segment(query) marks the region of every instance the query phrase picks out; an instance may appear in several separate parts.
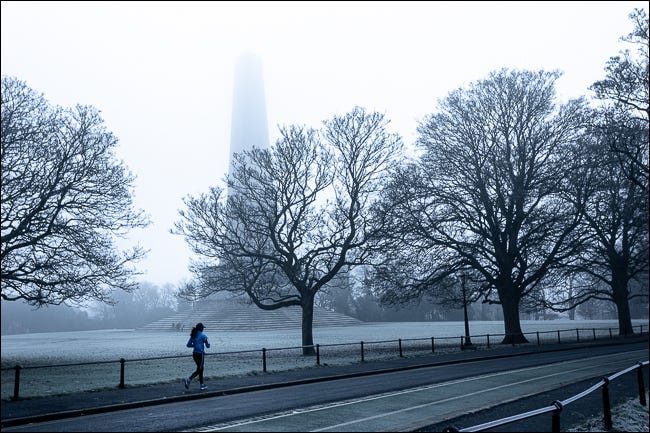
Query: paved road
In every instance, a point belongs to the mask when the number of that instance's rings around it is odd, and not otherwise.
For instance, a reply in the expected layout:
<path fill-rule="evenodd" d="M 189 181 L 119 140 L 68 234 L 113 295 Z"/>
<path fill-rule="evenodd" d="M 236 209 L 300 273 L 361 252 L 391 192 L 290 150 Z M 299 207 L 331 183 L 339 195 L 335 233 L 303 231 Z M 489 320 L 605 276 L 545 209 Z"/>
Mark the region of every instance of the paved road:
<path fill-rule="evenodd" d="M 183 430 L 206 431 L 405 431 L 418 429 L 508 401 L 520 401 L 525 397 L 563 387 L 593 378 L 593 384 L 602 377 L 648 359 L 647 340 L 639 343 L 585 348 L 577 350 L 542 352 L 532 355 L 484 359 L 474 361 L 383 372 L 379 374 L 354 376 L 245 392 L 136 408 L 12 427 L 3 426 L 3 431 L 176 431 Z"/>
<path fill-rule="evenodd" d="M 605 375 L 622 370 L 632 365 L 641 357 L 647 357 L 647 349 L 622 353 L 615 353 L 512 369 L 518 363 L 512 359 L 497 368 L 503 370 L 463 378 L 376 394 L 293 410 L 203 427 L 199 431 L 411 431 L 441 420 L 557 388 L 572 382 Z M 405 384 L 420 376 L 445 377 L 453 368 L 446 366 L 423 369 L 417 372 L 410 371 L 387 374 L 374 379 Z M 478 362 L 471 366 L 477 372 L 496 370 L 492 362 Z M 369 378 L 351 380 L 350 386 L 362 386 Z"/>

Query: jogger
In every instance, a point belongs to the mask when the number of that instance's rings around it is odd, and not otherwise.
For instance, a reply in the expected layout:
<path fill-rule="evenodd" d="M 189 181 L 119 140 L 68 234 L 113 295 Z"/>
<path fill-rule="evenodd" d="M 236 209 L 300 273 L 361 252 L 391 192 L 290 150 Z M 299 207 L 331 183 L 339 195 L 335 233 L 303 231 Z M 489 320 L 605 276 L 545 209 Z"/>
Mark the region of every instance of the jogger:
<path fill-rule="evenodd" d="M 184 380 L 184 387 L 189 390 L 189 386 L 192 380 L 198 376 L 200 384 L 200 389 L 203 390 L 207 388 L 206 384 L 204 382 L 204 374 L 203 376 L 204 369 L 205 351 L 204 347 L 210 348 L 210 344 L 208 341 L 208 337 L 202 332 L 205 326 L 201 323 L 197 323 L 196 327 L 193 327 L 188 341 L 186 346 L 193 348 L 193 359 L 196 365 L 196 369 L 189 377 Z"/>

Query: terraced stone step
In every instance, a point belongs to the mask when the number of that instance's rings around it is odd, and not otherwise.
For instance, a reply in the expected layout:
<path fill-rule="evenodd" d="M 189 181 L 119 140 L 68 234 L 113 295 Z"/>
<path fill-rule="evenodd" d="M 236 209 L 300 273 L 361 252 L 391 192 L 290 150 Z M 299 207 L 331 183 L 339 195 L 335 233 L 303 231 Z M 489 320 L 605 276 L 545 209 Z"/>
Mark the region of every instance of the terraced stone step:
<path fill-rule="evenodd" d="M 248 331 L 272 329 L 301 329 L 302 312 L 299 307 L 287 307 L 274 310 L 263 310 L 252 304 L 247 304 L 235 299 L 218 299 L 202 301 L 192 310 L 180 312 L 148 324 L 139 329 L 152 330 L 186 331 L 199 322 L 203 323 L 207 329 L 237 331 Z M 357 319 L 338 313 L 327 310 L 314 306 L 313 327 L 356 326 L 365 323 Z"/>

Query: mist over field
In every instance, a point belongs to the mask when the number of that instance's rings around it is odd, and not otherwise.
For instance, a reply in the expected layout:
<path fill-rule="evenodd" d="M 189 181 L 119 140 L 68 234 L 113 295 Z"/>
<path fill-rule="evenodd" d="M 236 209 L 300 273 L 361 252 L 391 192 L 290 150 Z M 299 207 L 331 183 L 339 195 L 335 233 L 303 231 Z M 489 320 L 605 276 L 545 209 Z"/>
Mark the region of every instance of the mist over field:
<path fill-rule="evenodd" d="M 27 365 L 69 362 L 85 362 L 165 356 L 183 356 L 189 353 L 185 346 L 190 332 L 143 331 L 132 329 L 101 330 L 3 335 L 1 342 L 3 367 L 17 363 Z M 321 345 L 382 341 L 402 339 L 423 339 L 438 338 L 441 345 L 445 340 L 454 345 L 464 334 L 464 321 L 449 322 L 404 322 L 370 323 L 358 326 L 342 327 L 314 328 L 314 342 Z M 295 347 L 300 347 L 301 329 L 236 332 L 205 329 L 212 345 L 208 352 L 213 353 Z M 564 339 L 576 340 L 575 329 L 579 328 L 586 338 L 590 337 L 588 330 L 597 329 L 601 337 L 611 329 L 613 336 L 618 334 L 618 322 L 614 320 L 558 320 L 546 321 L 522 320 L 523 333 L 532 333 L 527 336 L 530 341 L 536 331 L 546 335 L 546 339 L 556 339 L 557 335 L 554 331 L 561 330 Z M 498 343 L 503 331 L 503 321 L 470 321 L 470 335 L 476 340 L 490 333 L 492 343 Z M 633 320 L 635 332 L 639 332 L 639 325 L 643 325 L 644 332 L 648 332 L 648 320 Z"/>
<path fill-rule="evenodd" d="M 185 345 L 189 337 L 189 332 L 161 331 L 146 331 L 134 329 L 98 330 L 2 335 L 1 344 L 2 366 L 2 399 L 10 399 L 14 390 L 14 367 L 20 364 L 20 396 L 26 398 L 114 388 L 120 378 L 120 358 L 125 359 L 125 382 L 128 387 L 159 383 L 178 382 L 194 370 L 191 352 Z M 347 365 L 360 362 L 360 342 L 364 342 L 365 362 L 399 358 L 398 338 L 406 358 L 431 355 L 431 340 L 435 338 L 435 354 L 458 351 L 464 331 L 464 321 L 450 322 L 375 322 L 356 326 L 314 327 L 314 342 L 320 346 L 320 366 Z M 206 351 L 206 381 L 217 380 L 223 377 L 264 374 L 263 365 L 269 372 L 316 367 L 316 357 L 301 355 L 301 329 L 235 332 L 205 328 L 212 347 Z M 559 333 L 563 342 L 575 342 L 579 336 L 581 340 L 607 339 L 618 334 L 618 322 L 614 320 L 549 320 L 545 321 L 523 320 L 522 329 L 532 345 L 536 344 L 539 331 L 541 344 L 556 343 Z M 506 346 L 498 344 L 503 336 L 503 323 L 499 321 L 470 321 L 470 336 L 477 350 L 497 350 Z M 648 320 L 633 320 L 634 333 L 648 333 Z M 262 347 L 266 349 L 266 359 L 263 363 Z M 488 334 L 491 344 L 491 349 L 486 346 Z"/>

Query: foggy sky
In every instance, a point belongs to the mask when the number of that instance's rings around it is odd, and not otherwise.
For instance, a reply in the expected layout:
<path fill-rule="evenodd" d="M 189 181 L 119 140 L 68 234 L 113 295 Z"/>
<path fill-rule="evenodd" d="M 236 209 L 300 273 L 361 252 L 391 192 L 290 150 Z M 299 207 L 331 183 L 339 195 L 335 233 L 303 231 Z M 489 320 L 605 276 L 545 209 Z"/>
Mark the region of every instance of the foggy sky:
<path fill-rule="evenodd" d="M 649 9 L 646 1 L 562 2 L 74 2 L 37 2 L 1 1 L 1 73 L 21 79 L 55 105 L 90 104 L 101 110 L 107 128 L 119 138 L 118 155 L 136 176 L 135 204 L 150 214 L 153 224 L 147 229 L 135 231 L 124 247 L 136 242 L 152 251 L 138 267 L 147 272 L 142 278 L 160 285 L 191 277 L 187 269 L 190 253 L 182 237 L 169 234 L 186 195 L 206 192 L 210 186 L 220 185 L 228 167 L 235 58 L 245 50 L 257 54 L 262 61 L 269 137 L 272 144 L 278 137 L 278 125 L 300 124 L 318 128 L 321 121 L 349 111 L 355 105 L 382 112 L 392 121 L 388 128 L 400 134 L 408 146 L 414 141 L 417 122 L 435 109 L 436 100 L 502 67 L 559 70 L 565 73 L 556 86 L 562 99 L 591 94 L 587 87 L 603 77 L 606 60 L 628 46 L 619 39 L 634 29 L 628 15 L 636 7 Z"/>

